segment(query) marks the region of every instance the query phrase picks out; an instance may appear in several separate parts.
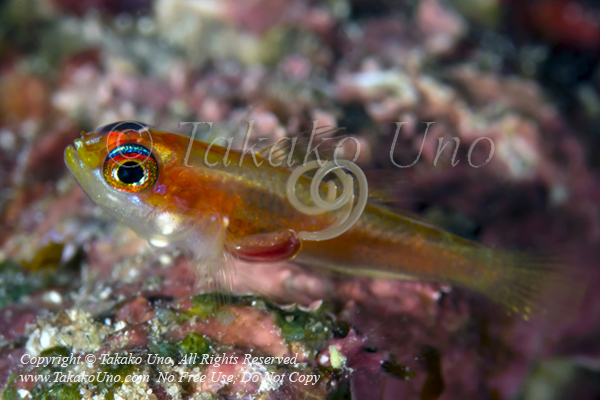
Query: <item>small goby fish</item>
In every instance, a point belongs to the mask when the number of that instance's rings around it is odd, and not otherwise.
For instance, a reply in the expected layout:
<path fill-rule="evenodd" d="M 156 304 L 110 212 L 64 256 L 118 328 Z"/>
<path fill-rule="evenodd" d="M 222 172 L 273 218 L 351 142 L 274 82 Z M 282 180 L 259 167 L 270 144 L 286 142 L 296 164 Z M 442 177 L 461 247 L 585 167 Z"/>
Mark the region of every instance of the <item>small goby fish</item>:
<path fill-rule="evenodd" d="M 330 211 L 317 215 L 306 215 L 290 203 L 285 191 L 293 168 L 275 167 L 267 162 L 258 163 L 248 154 L 205 143 L 180 134 L 159 131 L 140 123 L 124 122 L 107 125 L 94 132 L 84 134 L 65 150 L 65 162 L 80 185 L 93 201 L 155 246 L 181 248 L 205 265 L 222 265 L 223 256 L 229 255 L 251 262 L 271 262 L 290 260 L 315 268 L 322 268 L 369 276 L 434 281 L 463 287 L 482 294 L 511 311 L 527 318 L 539 305 L 541 295 L 558 277 L 553 266 L 518 254 L 493 250 L 451 234 L 419 218 L 393 211 L 376 204 L 367 204 L 361 216 L 346 232 L 332 239 L 316 241 L 305 240 L 297 233 L 322 231 L 331 225 L 339 215 L 339 211 Z M 311 177 L 303 176 L 295 184 L 298 200 L 310 204 Z"/>

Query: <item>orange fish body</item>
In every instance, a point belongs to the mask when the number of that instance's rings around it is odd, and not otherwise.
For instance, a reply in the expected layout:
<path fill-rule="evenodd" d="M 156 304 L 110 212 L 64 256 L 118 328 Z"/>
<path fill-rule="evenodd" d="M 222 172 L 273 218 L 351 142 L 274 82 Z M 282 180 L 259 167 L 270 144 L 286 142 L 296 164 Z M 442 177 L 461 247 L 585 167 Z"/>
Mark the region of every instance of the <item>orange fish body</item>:
<path fill-rule="evenodd" d="M 312 267 L 332 269 L 352 274 L 407 279 L 421 279 L 458 285 L 479 292 L 521 314 L 528 315 L 538 302 L 539 288 L 550 277 L 548 265 L 531 262 L 525 257 L 511 253 L 497 252 L 448 233 L 420 219 L 394 212 L 377 205 L 367 204 L 361 216 L 347 231 L 332 239 L 316 241 L 302 239 L 298 232 L 319 232 L 330 226 L 340 216 L 340 211 L 330 211 L 317 215 L 307 215 L 292 205 L 286 191 L 293 168 L 272 166 L 266 159 L 198 141 L 182 135 L 138 127 L 123 135 L 124 129 L 111 124 L 79 139 L 65 150 L 65 161 L 82 187 L 92 199 L 155 246 L 161 247 L 174 246 L 187 250 L 203 261 L 217 260 L 226 252 L 244 260 L 268 262 L 292 259 Z M 310 192 L 311 178 L 303 176 L 295 184 L 295 192 L 300 201 L 306 204 L 311 202 Z"/>

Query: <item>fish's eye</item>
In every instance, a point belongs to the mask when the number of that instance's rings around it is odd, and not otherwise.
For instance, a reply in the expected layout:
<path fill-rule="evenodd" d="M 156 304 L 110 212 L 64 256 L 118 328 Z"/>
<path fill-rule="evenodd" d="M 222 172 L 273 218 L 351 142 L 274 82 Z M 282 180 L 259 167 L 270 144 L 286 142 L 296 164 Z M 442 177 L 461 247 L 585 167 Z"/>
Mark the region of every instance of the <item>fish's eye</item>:
<path fill-rule="evenodd" d="M 104 177 L 109 185 L 119 190 L 130 192 L 140 192 L 148 188 L 154 184 L 158 177 L 158 165 L 152 154 L 146 147 L 136 144 L 126 144 L 116 148 L 109 153 L 104 164 Z"/>

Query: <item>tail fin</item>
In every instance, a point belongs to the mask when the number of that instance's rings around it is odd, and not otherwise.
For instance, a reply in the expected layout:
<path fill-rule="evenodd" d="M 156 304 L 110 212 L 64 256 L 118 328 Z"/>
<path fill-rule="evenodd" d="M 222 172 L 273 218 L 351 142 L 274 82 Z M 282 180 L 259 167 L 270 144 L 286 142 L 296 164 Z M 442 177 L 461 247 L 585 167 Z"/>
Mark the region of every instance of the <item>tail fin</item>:
<path fill-rule="evenodd" d="M 565 319 L 576 316 L 579 307 L 586 288 L 585 279 L 580 270 L 559 261 L 545 257 L 537 257 L 525 254 L 512 252 L 496 252 L 492 250 L 482 248 L 475 257 L 482 259 L 476 261 L 480 262 L 488 272 L 483 279 L 479 279 L 475 289 L 481 292 L 493 301 L 504 306 L 509 314 L 517 314 L 528 320 L 534 316 L 543 315 L 550 320 Z"/>

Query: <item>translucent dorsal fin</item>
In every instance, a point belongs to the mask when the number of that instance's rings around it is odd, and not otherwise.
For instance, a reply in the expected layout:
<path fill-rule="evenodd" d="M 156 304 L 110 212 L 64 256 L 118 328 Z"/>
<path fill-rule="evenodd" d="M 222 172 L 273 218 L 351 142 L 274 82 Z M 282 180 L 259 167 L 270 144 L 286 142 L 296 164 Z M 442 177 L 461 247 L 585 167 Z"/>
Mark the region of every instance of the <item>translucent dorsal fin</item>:
<path fill-rule="evenodd" d="M 271 144 L 259 152 L 259 157 L 269 161 L 275 165 L 289 166 L 301 164 L 305 161 L 311 161 L 317 158 L 317 153 L 320 160 L 332 160 L 336 145 L 347 136 L 327 137 L 346 128 L 329 128 L 325 126 L 316 128 L 312 130 L 300 132 L 277 141 Z M 317 148 L 316 152 L 311 150 Z M 318 132 L 316 132 L 321 129 L 325 129 Z"/>

